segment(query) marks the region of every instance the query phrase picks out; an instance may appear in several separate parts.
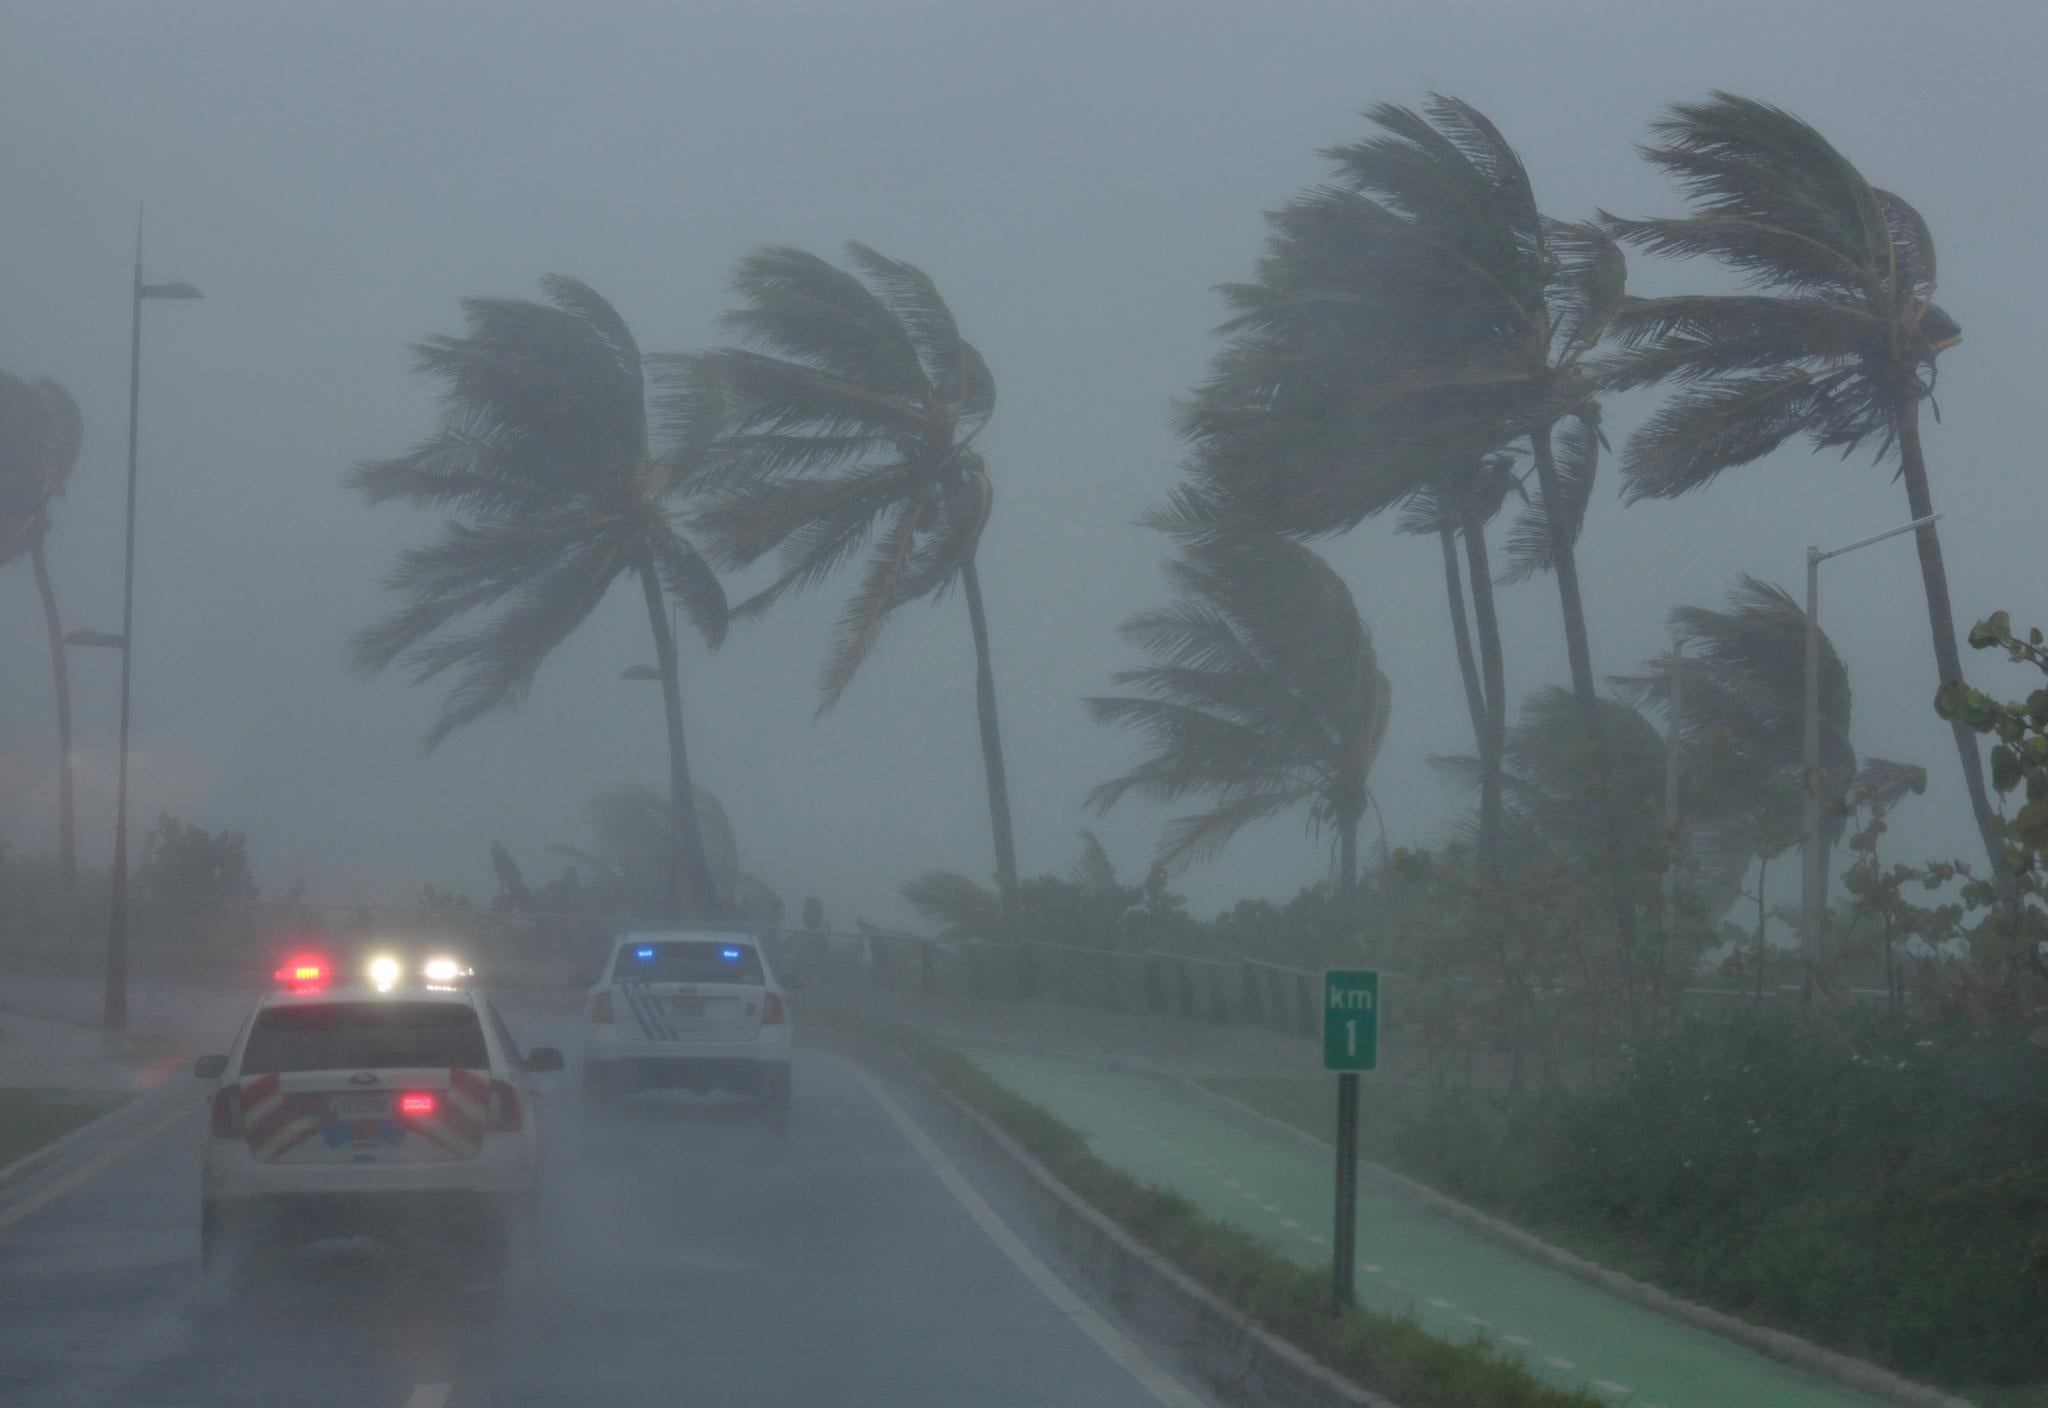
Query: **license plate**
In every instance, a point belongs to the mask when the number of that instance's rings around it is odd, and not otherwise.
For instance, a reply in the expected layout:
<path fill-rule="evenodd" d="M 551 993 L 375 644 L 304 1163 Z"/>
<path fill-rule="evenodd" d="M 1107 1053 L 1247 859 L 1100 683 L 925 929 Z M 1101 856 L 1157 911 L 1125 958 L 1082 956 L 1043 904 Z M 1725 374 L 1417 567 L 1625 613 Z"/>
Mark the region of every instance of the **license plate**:
<path fill-rule="evenodd" d="M 389 1113 L 389 1095 L 382 1093 L 344 1093 L 329 1096 L 329 1109 L 336 1117 L 346 1120 L 381 1119 Z"/>
<path fill-rule="evenodd" d="M 670 1010 L 673 1015 L 681 1017 L 699 1017 L 705 1013 L 705 999 L 698 997 L 672 997 L 669 1002 Z"/>

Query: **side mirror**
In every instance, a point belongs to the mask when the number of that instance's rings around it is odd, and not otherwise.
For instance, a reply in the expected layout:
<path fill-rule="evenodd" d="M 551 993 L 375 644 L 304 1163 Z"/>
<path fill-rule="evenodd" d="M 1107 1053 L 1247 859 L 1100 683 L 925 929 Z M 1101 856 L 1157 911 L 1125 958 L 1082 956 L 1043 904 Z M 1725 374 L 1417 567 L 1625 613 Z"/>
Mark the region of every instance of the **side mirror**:
<path fill-rule="evenodd" d="M 562 1071 L 565 1067 L 564 1055 L 559 1049 L 551 1047 L 533 1047 L 527 1052 L 523 1063 L 525 1070 L 532 1073 L 553 1072 Z"/>
<path fill-rule="evenodd" d="M 193 1073 L 195 1077 L 203 1079 L 216 1079 L 225 1072 L 229 1058 L 223 1054 L 208 1054 L 198 1057 L 193 1066 Z"/>

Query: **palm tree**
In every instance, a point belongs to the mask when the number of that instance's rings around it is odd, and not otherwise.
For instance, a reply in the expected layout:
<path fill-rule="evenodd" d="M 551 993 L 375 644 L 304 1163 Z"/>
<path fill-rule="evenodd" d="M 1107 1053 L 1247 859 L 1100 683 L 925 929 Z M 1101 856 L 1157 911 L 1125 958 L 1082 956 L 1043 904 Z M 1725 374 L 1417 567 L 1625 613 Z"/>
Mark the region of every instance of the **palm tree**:
<path fill-rule="evenodd" d="M 1603 381 L 1617 390 L 1671 381 L 1681 388 L 1628 440 L 1624 468 L 1627 499 L 1672 498 L 1705 486 L 1724 470 L 1758 460 L 1796 436 L 1846 456 L 1869 444 L 1880 463 L 1896 458 L 1914 519 L 1934 512 L 1919 425 L 1919 405 L 1932 394 L 1937 356 L 1961 340 L 1959 324 L 1934 302 L 1937 253 L 1929 226 L 1907 201 L 1872 184 L 1810 125 L 1772 105 L 1718 91 L 1706 102 L 1674 105 L 1652 129 L 1659 142 L 1642 154 L 1681 184 L 1696 213 L 1675 219 L 1606 220 L 1613 235 L 1658 254 L 1713 258 L 1745 278 L 1752 292 L 1628 301 L 1614 322 L 1624 351 L 1605 368 Z M 1945 569 L 1936 528 L 1926 523 L 1916 535 L 1939 684 L 1962 676 Z M 2005 873 L 2003 842 L 1973 732 L 1957 724 L 1954 737 L 1981 838 L 2000 876 Z"/>
<path fill-rule="evenodd" d="M 1088 699 L 1095 720 L 1139 729 L 1153 749 L 1133 770 L 1093 789 L 1088 803 L 1104 813 L 1130 791 L 1165 804 L 1207 794 L 1217 805 L 1171 823 L 1157 858 L 1172 867 L 1210 856 L 1247 824 L 1287 811 L 1306 808 L 1311 827 L 1337 831 L 1340 887 L 1347 896 L 1357 889 L 1357 831 L 1369 799 L 1369 776 L 1388 724 L 1391 687 L 1378 666 L 1371 636 L 1341 578 L 1307 547 L 1270 535 L 1188 546 L 1167 570 L 1180 600 L 1129 619 L 1120 633 L 1155 663 L 1117 674 L 1116 684 L 1136 687 L 1137 694 Z"/>
<path fill-rule="evenodd" d="M 696 809 L 684 739 L 677 650 L 664 593 L 676 599 L 709 646 L 717 647 L 726 631 L 726 596 L 710 567 L 672 522 L 677 502 L 699 484 L 695 442 L 656 447 L 650 437 L 640 352 L 626 324 L 610 304 L 580 281 L 556 274 L 541 281 L 548 300 L 464 299 L 467 336 L 432 336 L 415 348 L 417 369 L 443 384 L 443 423 L 405 456 L 359 465 L 350 480 L 372 505 L 392 500 L 452 514 L 432 543 L 403 552 L 385 582 L 403 603 L 388 618 L 356 636 L 353 660 L 367 674 L 402 662 L 417 684 L 457 667 L 462 672 L 424 743 L 429 751 L 463 725 L 522 701 L 545 658 L 591 614 L 622 575 L 638 577 L 655 642 L 664 694 L 670 758 L 670 915 L 713 912 L 718 895 Z M 471 614 L 497 608 L 479 624 Z"/>
<path fill-rule="evenodd" d="M 817 586 L 875 539 L 821 677 L 821 711 L 839 700 L 897 606 L 922 598 L 940 599 L 957 582 L 965 598 L 976 659 L 977 707 L 999 886 L 1006 907 L 1015 904 L 1017 868 L 986 617 L 976 558 L 992 502 L 992 482 L 974 443 L 992 416 L 996 388 L 981 355 L 965 339 L 928 274 L 852 242 L 847 247 L 858 276 L 798 248 L 765 248 L 742 260 L 732 284 L 743 303 L 722 321 L 750 345 L 719 350 L 690 369 L 722 403 L 721 490 L 695 520 L 723 564 L 740 568 L 780 549 L 782 572 L 734 611 L 756 615 L 788 592 Z"/>
<path fill-rule="evenodd" d="M 54 503 L 65 491 L 82 447 L 83 417 L 69 391 L 53 380 L 43 378 L 30 385 L 0 372 L 0 568 L 25 553 L 30 557 L 42 604 L 51 657 L 56 697 L 59 752 L 59 853 L 66 891 L 75 889 L 77 875 L 70 703 L 67 665 L 58 610 L 47 561 L 46 546 Z"/>
<path fill-rule="evenodd" d="M 1754 861 L 1757 871 L 1755 943 L 1760 975 L 1765 958 L 1768 866 L 1802 840 L 1805 611 L 1784 588 L 1744 575 L 1730 592 L 1725 611 L 1691 605 L 1674 608 L 1668 619 L 1690 656 L 1682 662 L 1681 719 L 1667 720 L 1681 743 L 1692 813 L 1682 820 L 1697 852 L 1718 858 L 1705 867 L 1712 873 L 1741 875 Z M 1847 812 L 1843 801 L 1857 774 L 1857 755 L 1850 740 L 1851 694 L 1846 667 L 1823 631 L 1820 642 L 1820 700 L 1823 863 L 1841 837 Z M 1620 695 L 1639 707 L 1668 714 L 1673 657 L 1662 654 L 1645 661 L 1636 674 L 1611 679 Z"/>
<path fill-rule="evenodd" d="M 673 829 L 669 801 L 643 786 L 596 793 L 585 810 L 595 843 L 588 849 L 558 843 L 549 849 L 584 868 L 606 889 L 605 902 L 635 916 L 657 916 L 666 904 Z M 743 918 L 764 919 L 779 903 L 769 886 L 740 868 L 736 836 L 719 798 L 699 787 L 692 797 L 713 879 L 718 912 Z"/>
<path fill-rule="evenodd" d="M 1229 497 L 1269 527 L 1304 535 L 1340 531 L 1432 484 L 1441 465 L 1469 463 L 1524 443 L 1537 481 L 1524 531 L 1541 539 L 1529 561 L 1557 578 L 1574 694 L 1593 742 L 1587 765 L 1603 775 L 1608 760 L 1575 555 L 1599 442 L 1588 358 L 1624 297 L 1626 267 L 1618 246 L 1598 226 L 1544 217 L 1520 157 L 1488 118 L 1462 101 L 1436 95 L 1422 114 L 1388 103 L 1367 111 L 1380 135 L 1330 150 L 1335 176 L 1273 216 L 1274 235 L 1255 282 L 1225 290 L 1239 316 L 1225 328 L 1233 337 L 1180 427 L 1199 446 L 1198 471 L 1210 481 L 1236 481 Z M 1635 916 L 1618 873 L 1611 886 L 1627 964 L 1634 948 Z M 1602 826 L 1612 865 L 1623 851 L 1623 829 L 1611 819 Z M 1573 427 L 1568 456 L 1559 458 L 1560 434 Z"/>

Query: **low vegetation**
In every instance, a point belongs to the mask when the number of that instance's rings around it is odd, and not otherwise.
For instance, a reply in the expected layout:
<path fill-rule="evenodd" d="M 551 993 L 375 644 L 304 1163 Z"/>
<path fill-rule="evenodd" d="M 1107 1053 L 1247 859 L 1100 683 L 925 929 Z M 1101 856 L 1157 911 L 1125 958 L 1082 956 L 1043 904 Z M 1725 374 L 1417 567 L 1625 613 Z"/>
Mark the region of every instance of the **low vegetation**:
<path fill-rule="evenodd" d="M 1949 1021 L 1904 1021 L 1848 1009 L 1815 1020 L 1765 1013 L 1690 1025 L 1650 1048 L 1598 1089 L 1531 1093 L 1373 1089 L 1362 1153 L 1601 1261 L 1678 1293 L 1968 1392 L 2036 1390 L 2004 1401 L 2048 1402 L 2048 1339 L 2041 1332 L 2048 1276 L 2048 1051 L 2004 1033 Z M 1322 1081 L 1218 1081 L 1217 1089 L 1329 1139 L 1328 1091 Z"/>
<path fill-rule="evenodd" d="M 1479 1338 L 1457 1344 L 1429 1335 L 1413 1319 L 1355 1308 L 1338 1317 L 1330 1314 L 1326 1275 L 1300 1265 L 1243 1228 L 1209 1217 L 1176 1193 L 1139 1182 L 1092 1154 L 1083 1135 L 1004 1087 L 963 1057 L 897 1023 L 827 1009 L 805 1013 L 806 1022 L 885 1044 L 915 1062 L 941 1087 L 991 1120 L 1077 1194 L 1139 1240 L 1264 1327 L 1356 1381 L 1410 1408 L 1586 1408 L 1599 1400 L 1548 1385 L 1523 1366 L 1518 1357 Z"/>

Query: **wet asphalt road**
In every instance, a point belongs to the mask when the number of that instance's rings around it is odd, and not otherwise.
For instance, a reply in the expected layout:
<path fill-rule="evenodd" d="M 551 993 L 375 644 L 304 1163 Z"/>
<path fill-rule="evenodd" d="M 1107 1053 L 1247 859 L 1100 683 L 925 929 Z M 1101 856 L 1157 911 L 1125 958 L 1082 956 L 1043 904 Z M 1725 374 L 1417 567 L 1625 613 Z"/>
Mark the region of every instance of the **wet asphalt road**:
<path fill-rule="evenodd" d="M 1071 1405 L 1075 1408 L 1147 1408 L 1159 1400 L 1054 1306 L 968 1214 L 859 1078 L 833 1055 L 800 1051 L 794 1118 L 780 1131 L 741 1102 L 655 1099 L 588 1126 L 576 1101 L 571 1024 L 562 1014 L 502 1003 L 520 1041 L 568 1048 L 572 1070 L 544 1078 L 540 1113 L 549 1162 L 543 1263 L 501 1285 L 485 1283 L 421 1249 L 338 1242 L 294 1253 L 235 1293 L 201 1280 L 197 1257 L 197 1154 L 203 1111 L 164 1105 L 86 1142 L 56 1168 L 0 1190 L 0 1219 L 86 1165 L 103 1168 L 0 1228 L 0 1400 L 10 1405 L 348 1405 L 352 1408 L 471 1408 L 475 1405 Z"/>

